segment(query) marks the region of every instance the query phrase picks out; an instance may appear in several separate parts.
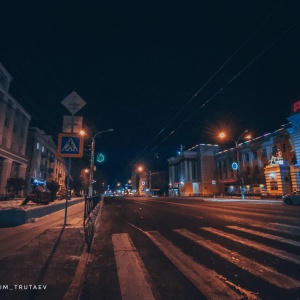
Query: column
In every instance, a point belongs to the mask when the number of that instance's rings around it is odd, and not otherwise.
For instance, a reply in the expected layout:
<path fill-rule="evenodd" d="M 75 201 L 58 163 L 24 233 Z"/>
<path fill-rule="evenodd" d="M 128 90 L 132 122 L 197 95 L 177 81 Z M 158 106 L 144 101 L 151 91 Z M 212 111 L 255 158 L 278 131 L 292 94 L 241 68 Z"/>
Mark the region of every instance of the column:
<path fill-rule="evenodd" d="M 0 193 L 2 194 L 6 193 L 6 191 L 5 187 L 7 183 L 7 181 L 10 177 L 12 164 L 12 160 L 10 159 L 4 159 L 3 164 L 2 172 L 1 176 L 0 189 Z"/>

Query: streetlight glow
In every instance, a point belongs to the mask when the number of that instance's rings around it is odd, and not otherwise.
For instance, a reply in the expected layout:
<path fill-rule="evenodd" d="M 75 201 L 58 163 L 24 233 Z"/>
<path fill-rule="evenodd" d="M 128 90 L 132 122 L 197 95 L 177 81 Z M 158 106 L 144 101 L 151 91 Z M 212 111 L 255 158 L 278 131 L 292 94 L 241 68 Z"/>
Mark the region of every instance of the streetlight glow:
<path fill-rule="evenodd" d="M 248 129 L 244 131 L 236 140 L 232 139 L 231 140 L 235 143 L 236 157 L 237 160 L 236 165 L 236 166 L 232 168 L 235 170 L 237 170 L 237 177 L 239 181 L 241 184 L 241 198 L 244 199 L 245 199 L 244 182 L 243 178 L 241 175 L 240 160 L 239 145 L 239 141 L 242 137 L 245 139 L 251 139 L 251 135 L 243 136 L 249 131 Z M 223 132 L 222 131 L 219 135 L 220 138 L 224 139 L 226 136 L 227 135 Z M 234 164 L 233 162 L 232 167 Z"/>
<path fill-rule="evenodd" d="M 224 138 L 226 137 L 226 134 L 223 132 L 222 131 L 219 135 L 219 137 L 223 139 Z"/>

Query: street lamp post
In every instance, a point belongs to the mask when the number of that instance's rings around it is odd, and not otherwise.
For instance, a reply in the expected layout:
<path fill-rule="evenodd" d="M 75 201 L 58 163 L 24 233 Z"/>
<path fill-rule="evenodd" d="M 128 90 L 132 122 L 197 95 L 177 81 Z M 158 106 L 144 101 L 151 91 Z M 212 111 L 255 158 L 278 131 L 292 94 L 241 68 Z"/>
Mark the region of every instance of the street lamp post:
<path fill-rule="evenodd" d="M 239 184 L 241 184 L 241 198 L 244 199 L 245 199 L 245 195 L 244 182 L 243 177 L 241 173 L 240 159 L 239 146 L 239 142 L 242 137 L 249 131 L 247 130 L 245 130 L 236 140 L 232 139 L 231 140 L 235 143 L 235 147 L 237 163 L 237 176 Z M 225 133 L 220 133 L 220 135 L 218 135 L 222 138 L 225 138 Z M 251 136 L 249 135 L 245 138 L 251 138 Z"/>
<path fill-rule="evenodd" d="M 113 129 L 108 129 L 108 130 L 97 132 L 92 138 L 91 136 L 92 141 L 91 148 L 91 153 L 90 170 L 90 174 L 89 191 L 89 196 L 90 198 L 93 194 L 93 180 L 94 166 L 94 162 L 95 144 L 95 140 L 96 136 L 102 133 L 109 132 L 113 131 Z"/>

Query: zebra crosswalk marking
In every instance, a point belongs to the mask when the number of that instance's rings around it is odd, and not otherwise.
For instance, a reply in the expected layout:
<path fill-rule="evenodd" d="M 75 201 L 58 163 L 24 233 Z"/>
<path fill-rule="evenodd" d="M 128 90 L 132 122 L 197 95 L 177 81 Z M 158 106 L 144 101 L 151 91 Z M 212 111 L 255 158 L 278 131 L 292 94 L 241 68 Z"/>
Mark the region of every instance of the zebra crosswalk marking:
<path fill-rule="evenodd" d="M 239 231 L 262 237 L 277 241 L 295 246 L 300 247 L 300 242 L 289 239 L 287 239 L 282 237 L 269 234 L 253 230 L 237 226 L 227 226 L 225 227 L 230 228 Z"/>
<path fill-rule="evenodd" d="M 280 232 L 291 233 L 294 235 L 300 236 L 300 227 L 298 226 L 293 226 L 285 224 L 275 223 L 270 223 L 270 225 L 280 231 Z"/>
<path fill-rule="evenodd" d="M 112 240 L 114 248 L 114 252 L 116 261 L 119 280 L 122 297 L 123 300 L 136 300 L 140 299 L 151 300 L 155 300 L 150 284 L 148 283 L 150 278 L 146 269 L 128 234 L 129 233 L 124 233 L 120 234 L 112 234 Z"/>
<path fill-rule="evenodd" d="M 174 231 L 183 236 L 191 240 L 201 246 L 206 248 L 241 268 L 258 277 L 280 288 L 291 289 L 300 287 L 300 281 L 294 279 L 283 274 L 279 273 L 275 270 L 269 267 L 264 266 L 243 256 L 224 247 L 209 240 L 207 240 L 185 229 L 178 229 Z"/>
<path fill-rule="evenodd" d="M 282 250 L 272 248 L 256 242 L 243 238 L 233 234 L 223 232 L 223 231 L 209 227 L 199 227 L 204 230 L 233 241 L 253 248 L 266 253 L 272 255 L 281 259 L 289 261 L 300 265 L 300 257 L 297 255 L 292 254 Z"/>
<path fill-rule="evenodd" d="M 144 233 L 152 240 L 152 241 L 182 273 L 209 299 L 220 299 L 224 300 L 243 299 L 243 297 L 235 292 L 231 289 L 222 281 L 216 276 L 213 276 L 213 271 L 206 268 L 200 264 L 196 262 L 189 256 L 185 254 L 177 247 L 164 237 L 157 231 L 148 231 Z"/>

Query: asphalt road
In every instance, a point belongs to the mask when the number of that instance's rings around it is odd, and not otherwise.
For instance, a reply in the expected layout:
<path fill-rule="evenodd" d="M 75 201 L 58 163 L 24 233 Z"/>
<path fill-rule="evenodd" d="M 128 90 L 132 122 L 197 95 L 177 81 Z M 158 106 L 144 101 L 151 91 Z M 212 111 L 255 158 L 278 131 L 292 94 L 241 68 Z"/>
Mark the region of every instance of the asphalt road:
<path fill-rule="evenodd" d="M 64 210 L 19 227 L 0 229 L 0 299 L 77 299 L 70 290 L 81 292 L 78 299 L 122 299 L 126 300 L 147 299 L 300 299 L 300 275 L 298 271 L 300 263 L 300 206 L 287 206 L 278 202 L 244 201 L 222 202 L 199 201 L 191 198 L 126 198 L 110 197 L 102 204 L 95 226 L 95 234 L 90 255 L 85 255 L 82 221 L 83 203 L 69 207 L 68 226 L 62 229 Z"/>
<path fill-rule="evenodd" d="M 86 272 L 80 299 L 94 299 L 95 295 L 99 295 L 100 299 L 232 299 L 299 299 L 300 295 L 299 253 L 300 243 L 300 206 L 287 206 L 277 202 L 269 204 L 252 202 L 209 202 L 179 199 L 157 198 L 132 198 L 125 199 L 111 198 L 109 202 L 104 204 L 101 217 L 97 225 L 95 238 Z M 139 281 L 134 274 L 143 279 Z"/>

